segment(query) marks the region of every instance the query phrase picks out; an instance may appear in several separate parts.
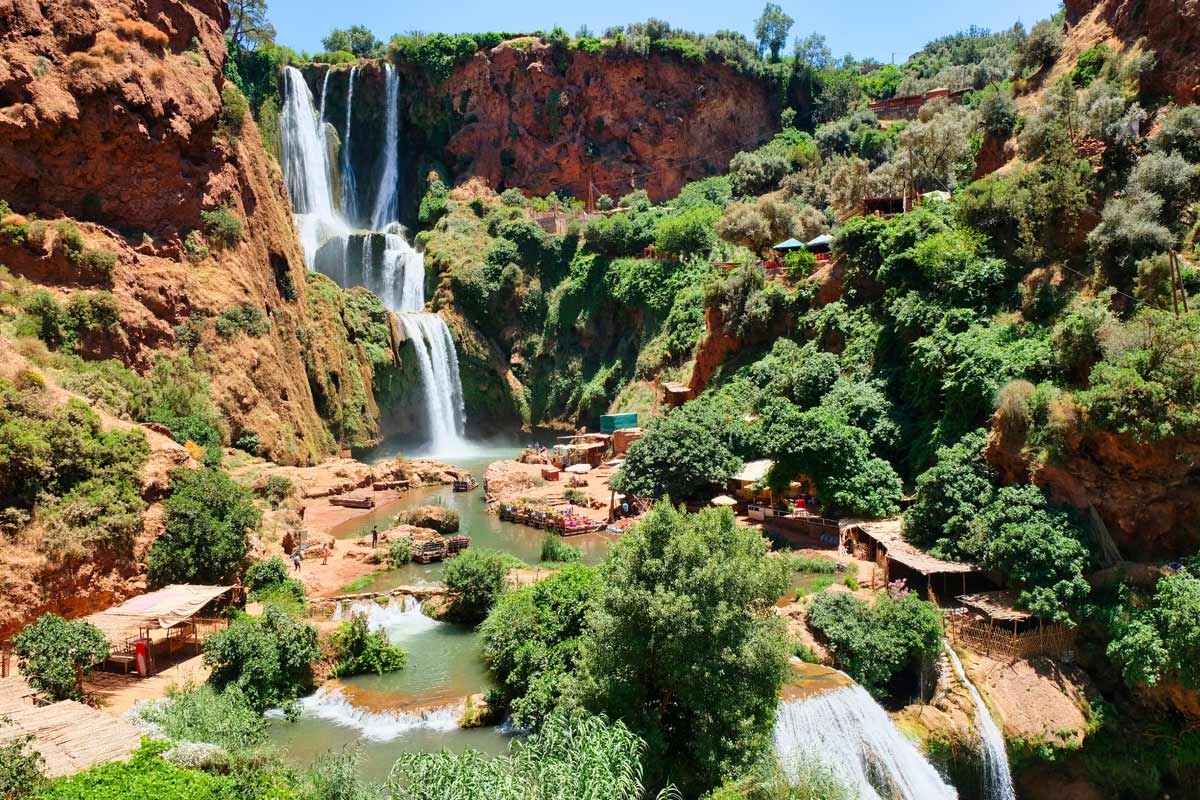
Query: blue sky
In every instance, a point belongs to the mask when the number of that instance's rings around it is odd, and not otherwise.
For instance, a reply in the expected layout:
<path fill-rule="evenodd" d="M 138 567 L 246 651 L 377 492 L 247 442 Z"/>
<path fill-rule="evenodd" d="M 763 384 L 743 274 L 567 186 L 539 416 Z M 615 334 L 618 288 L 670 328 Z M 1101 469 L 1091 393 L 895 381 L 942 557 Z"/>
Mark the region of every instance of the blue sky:
<path fill-rule="evenodd" d="M 416 30 L 453 33 L 497 30 L 520 31 L 562 27 L 572 34 L 583 24 L 598 32 L 609 26 L 658 16 L 678 27 L 708 33 L 721 29 L 734 29 L 750 35 L 763 3 L 725 0 L 607 0 L 600 2 L 537 0 L 435 0 L 417 3 L 403 0 L 269 0 L 269 15 L 278 32 L 278 41 L 297 50 L 322 51 L 320 40 L 331 28 L 363 23 L 385 42 L 392 34 Z M 858 57 L 902 61 L 932 38 L 960 30 L 972 24 L 999 30 L 1020 19 L 1028 27 L 1058 10 L 1059 0 L 1004 0 L 982 3 L 953 0 L 821 0 L 782 0 L 780 4 L 796 21 L 792 36 L 815 31 L 824 34 L 835 57 L 849 52 Z"/>

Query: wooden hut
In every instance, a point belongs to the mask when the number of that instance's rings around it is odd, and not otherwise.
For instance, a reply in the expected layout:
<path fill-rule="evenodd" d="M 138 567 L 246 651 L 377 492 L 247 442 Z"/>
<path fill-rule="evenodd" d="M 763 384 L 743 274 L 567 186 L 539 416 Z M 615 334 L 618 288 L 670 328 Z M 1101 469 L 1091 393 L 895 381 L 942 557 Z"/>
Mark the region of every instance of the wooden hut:
<path fill-rule="evenodd" d="M 925 598 L 941 605 L 946 601 L 971 589 L 993 585 L 980 568 L 970 563 L 946 561 L 936 558 L 905 540 L 902 534 L 902 519 L 898 517 L 886 520 L 867 522 L 852 522 L 844 525 L 841 533 L 843 548 L 858 559 L 873 562 L 880 571 L 883 585 L 903 578 L 908 586 Z"/>
<path fill-rule="evenodd" d="M 1014 659 L 1038 656 L 1061 657 L 1072 652 L 1075 639 L 1075 629 L 1060 623 L 1046 621 L 1016 606 L 1018 591 L 1009 589 L 961 595 L 955 599 L 962 608 L 946 615 L 946 631 L 951 640 L 988 655 L 1002 655 Z"/>
<path fill-rule="evenodd" d="M 187 650 L 199 652 L 202 641 L 209 633 L 227 626 L 228 619 L 217 615 L 234 587 L 205 585 L 174 584 L 152 592 L 134 597 L 115 607 L 88 616 L 83 619 L 99 628 L 109 642 L 111 654 L 109 660 L 127 671 L 134 666 L 142 676 L 154 673 L 154 661 Z M 139 665 L 138 648 L 146 657 Z"/>

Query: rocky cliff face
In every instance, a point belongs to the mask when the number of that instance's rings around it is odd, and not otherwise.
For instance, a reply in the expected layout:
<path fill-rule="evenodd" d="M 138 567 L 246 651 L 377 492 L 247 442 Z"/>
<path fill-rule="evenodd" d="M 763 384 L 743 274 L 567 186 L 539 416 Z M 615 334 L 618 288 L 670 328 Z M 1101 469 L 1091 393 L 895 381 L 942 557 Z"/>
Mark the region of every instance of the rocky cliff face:
<path fill-rule="evenodd" d="M 111 276 L 91 276 L 56 252 L 50 240 L 0 248 L 0 263 L 64 297 L 83 287 L 111 290 L 120 308 L 120 332 L 85 342 L 88 356 L 113 356 L 138 369 L 146 368 L 157 350 L 175 345 L 175 328 L 187 320 L 204 320 L 202 341 L 213 362 L 212 391 L 234 434 L 255 432 L 267 457 L 286 463 L 312 463 L 348 444 L 366 444 L 378 438 L 378 414 L 370 397 L 371 358 L 340 315 L 312 313 L 305 268 L 280 170 L 267 154 L 252 120 L 222 95 L 227 7 L 221 0 L 63 0 L 0 0 L 0 196 L 22 215 L 54 221 L 63 217 L 91 220 L 81 226 L 87 246 L 109 250 L 118 256 Z M 189 234 L 204 227 L 200 212 L 224 206 L 241 222 L 241 240 L 223 248 L 211 240 L 207 257 L 183 246 Z M 218 336 L 210 319 L 240 303 L 261 309 L 271 324 L 263 336 Z M 325 424 L 319 409 L 350 407 L 358 422 L 350 432 Z M 321 352 L 321 363 L 306 365 L 306 353 Z"/>
<path fill-rule="evenodd" d="M 448 79 L 445 90 L 466 122 L 450 139 L 447 150 L 457 159 L 457 168 L 486 178 L 493 187 L 519 186 L 540 194 L 567 187 L 579 198 L 587 197 L 589 181 L 601 192 L 617 197 L 633 188 L 645 188 L 655 200 L 671 196 L 687 181 L 722 171 L 734 153 L 754 146 L 775 130 L 770 100 L 764 84 L 713 62 L 697 64 L 657 55 L 643 57 L 612 52 L 556 54 L 554 47 L 520 39 L 480 53 Z"/>
<path fill-rule="evenodd" d="M 776 113 L 768 86 L 716 62 L 696 63 L 665 55 L 640 55 L 607 49 L 597 53 L 568 50 L 530 38 L 510 41 L 480 52 L 438 84 L 414 65 L 399 63 L 401 203 L 403 217 L 413 220 L 429 168 L 441 167 L 455 183 L 480 176 L 496 191 L 515 186 L 541 196 L 564 188 L 580 199 L 588 197 L 588 186 L 615 198 L 642 187 L 655 199 L 671 196 L 686 182 L 723 170 L 735 152 L 753 147 L 776 131 Z M 350 150 L 358 185 L 358 208 L 371 208 L 378 188 L 369 177 L 380 174 L 384 131 L 385 72 L 380 62 L 355 64 Z M 340 135 L 344 135 L 351 65 L 312 65 L 303 71 L 314 97 Z"/>
<path fill-rule="evenodd" d="M 1125 46 L 1145 39 L 1144 47 L 1155 50 L 1157 65 L 1151 76 L 1150 89 L 1171 97 L 1179 105 L 1193 103 L 1200 94 L 1200 60 L 1196 57 L 1200 48 L 1200 0 L 1064 0 L 1068 25 L 1077 30 L 1089 30 L 1091 38 L 1104 38 L 1104 34 L 1109 33 Z"/>

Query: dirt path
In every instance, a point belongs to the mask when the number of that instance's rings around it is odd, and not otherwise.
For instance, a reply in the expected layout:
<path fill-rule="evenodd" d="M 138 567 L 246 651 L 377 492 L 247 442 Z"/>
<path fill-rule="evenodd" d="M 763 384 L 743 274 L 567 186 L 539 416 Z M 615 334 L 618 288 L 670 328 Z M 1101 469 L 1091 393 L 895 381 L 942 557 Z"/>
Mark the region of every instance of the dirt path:
<path fill-rule="evenodd" d="M 142 678 L 132 673 L 128 675 L 108 672 L 94 672 L 86 678 L 84 684 L 85 692 L 94 698 L 103 710 L 115 716 L 121 716 L 139 701 L 164 697 L 170 688 L 184 685 L 190 682 L 198 685 L 207 681 L 211 671 L 203 664 L 202 656 L 197 655 L 167 667 L 151 677 Z"/>

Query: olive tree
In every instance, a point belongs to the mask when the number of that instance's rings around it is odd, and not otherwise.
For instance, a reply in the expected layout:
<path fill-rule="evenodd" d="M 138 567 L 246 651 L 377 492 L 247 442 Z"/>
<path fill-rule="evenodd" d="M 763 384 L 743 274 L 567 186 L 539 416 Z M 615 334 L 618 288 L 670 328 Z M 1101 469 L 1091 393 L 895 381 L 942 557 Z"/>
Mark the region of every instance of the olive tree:
<path fill-rule="evenodd" d="M 56 614 L 46 613 L 24 628 L 13 640 L 13 652 L 17 659 L 18 669 L 33 688 L 44 693 L 53 701 L 83 698 L 82 679 L 96 665 L 106 660 L 110 652 L 107 639 L 97 627 L 85 621 L 69 621 Z"/>

